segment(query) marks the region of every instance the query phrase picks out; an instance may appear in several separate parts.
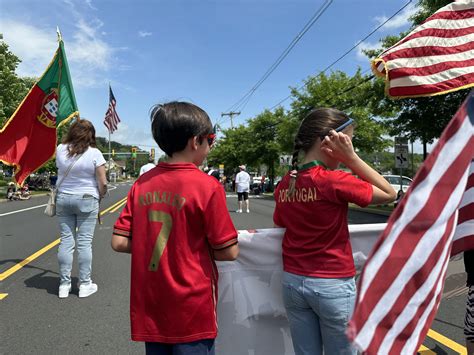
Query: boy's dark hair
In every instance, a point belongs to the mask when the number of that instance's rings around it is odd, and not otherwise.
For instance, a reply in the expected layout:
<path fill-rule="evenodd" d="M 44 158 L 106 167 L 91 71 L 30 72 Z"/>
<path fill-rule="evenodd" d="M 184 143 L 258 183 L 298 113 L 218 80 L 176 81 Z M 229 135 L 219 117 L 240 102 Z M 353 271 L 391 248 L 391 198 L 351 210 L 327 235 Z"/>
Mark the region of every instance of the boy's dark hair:
<path fill-rule="evenodd" d="M 201 144 L 204 137 L 213 132 L 213 127 L 210 119 L 206 112 L 199 107 L 191 103 L 174 101 L 163 104 L 159 104 L 153 107 L 151 111 L 152 131 L 154 139 L 161 149 L 170 157 L 176 152 L 184 150 L 189 139 L 195 136 L 199 137 L 199 141 Z"/>

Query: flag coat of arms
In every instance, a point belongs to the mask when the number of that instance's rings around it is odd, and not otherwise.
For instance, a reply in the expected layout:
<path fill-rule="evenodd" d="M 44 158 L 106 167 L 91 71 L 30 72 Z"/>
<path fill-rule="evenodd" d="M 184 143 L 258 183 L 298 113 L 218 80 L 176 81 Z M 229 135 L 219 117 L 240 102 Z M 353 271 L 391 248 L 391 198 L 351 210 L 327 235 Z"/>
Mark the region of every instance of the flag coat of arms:
<path fill-rule="evenodd" d="M 38 169 L 54 156 L 57 140 L 57 128 L 79 113 L 74 93 L 63 43 L 60 39 L 58 48 L 50 64 L 39 80 L 32 88 L 16 110 L 0 131 L 0 161 L 5 164 L 15 166 L 14 178 L 21 186 L 29 175 Z"/>
<path fill-rule="evenodd" d="M 457 0 L 440 9 L 400 41 L 372 61 L 372 70 L 377 76 L 386 77 L 386 95 L 396 98 L 438 95 L 474 86 L 474 2 L 470 0 Z"/>
<path fill-rule="evenodd" d="M 415 354 L 424 339 L 435 316 L 441 299 L 445 276 L 450 256 L 474 247 L 474 90 L 465 101 L 444 131 L 434 149 L 418 172 L 405 197 L 389 219 L 386 228 L 374 246 L 363 270 L 358 287 L 358 295 L 353 316 L 349 324 L 348 335 L 355 345 L 367 354 Z"/>

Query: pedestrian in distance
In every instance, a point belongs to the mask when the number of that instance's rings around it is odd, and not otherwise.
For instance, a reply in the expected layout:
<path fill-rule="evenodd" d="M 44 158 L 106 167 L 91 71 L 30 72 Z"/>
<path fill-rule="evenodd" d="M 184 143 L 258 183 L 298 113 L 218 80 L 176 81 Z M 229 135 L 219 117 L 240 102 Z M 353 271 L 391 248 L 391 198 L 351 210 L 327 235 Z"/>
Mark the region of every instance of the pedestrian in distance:
<path fill-rule="evenodd" d="M 211 167 L 208 172 L 208 175 L 212 176 L 218 181 L 220 181 L 220 174 L 219 170 L 213 167 Z"/>
<path fill-rule="evenodd" d="M 154 158 L 150 156 L 149 155 L 148 162 L 148 163 L 144 165 L 140 168 L 139 175 L 140 176 L 145 173 L 152 169 L 156 166 L 155 163 Z"/>
<path fill-rule="evenodd" d="M 371 203 L 379 204 L 392 202 L 396 196 L 395 191 L 384 178 L 358 157 L 353 148 L 351 141 L 354 129 L 353 120 L 339 110 L 327 108 L 312 110 L 304 119 L 295 137 L 291 171 L 282 179 L 275 192 L 276 206 L 273 217 L 275 226 L 286 228 L 282 245 L 284 273 L 282 283 L 282 292 L 291 332 L 295 354 L 332 354 L 356 354 L 344 333 L 353 310 L 356 296 L 355 271 L 347 223 L 348 203 L 355 203 L 360 206 L 366 206 Z M 337 169 L 341 162 L 357 176 Z"/>
<path fill-rule="evenodd" d="M 194 104 L 183 102 L 172 102 L 153 107 L 151 114 L 153 138 L 170 159 L 166 162 L 160 162 L 155 169 L 138 178 L 129 192 L 126 205 L 115 224 L 111 244 L 114 251 L 131 253 L 131 288 L 130 311 L 132 340 L 145 342 L 146 354 L 214 354 L 214 340 L 217 335 L 217 288 L 218 276 L 215 260 L 235 260 L 238 254 L 237 233 L 227 209 L 224 189 L 217 180 L 198 169 L 208 154 L 215 139 L 211 122 L 206 112 Z"/>
<path fill-rule="evenodd" d="M 58 170 L 58 191 L 56 205 L 56 213 L 58 218 L 61 237 L 58 252 L 59 271 L 60 275 L 59 298 L 67 298 L 71 290 L 71 271 L 73 263 L 73 254 L 77 246 L 79 275 L 79 298 L 87 297 L 96 292 L 99 286 L 91 281 L 92 261 L 92 242 L 99 210 L 99 200 L 104 197 L 107 191 L 107 184 L 105 166 L 106 162 L 102 154 L 96 147 L 95 129 L 90 121 L 78 118 L 71 126 L 62 143 L 56 149 L 56 163 Z"/>
<path fill-rule="evenodd" d="M 245 202 L 246 210 L 247 213 L 250 213 L 249 206 L 249 202 L 250 180 L 251 180 L 250 176 L 246 171 L 246 165 L 239 165 L 240 172 L 236 176 L 235 180 L 235 184 L 237 192 L 238 198 L 238 208 L 237 213 L 242 213 L 242 209 L 243 201 Z"/>
<path fill-rule="evenodd" d="M 15 185 L 13 182 L 9 182 L 8 185 L 6 193 L 6 197 L 8 201 L 12 201 L 14 200 L 15 192 L 16 192 Z"/>

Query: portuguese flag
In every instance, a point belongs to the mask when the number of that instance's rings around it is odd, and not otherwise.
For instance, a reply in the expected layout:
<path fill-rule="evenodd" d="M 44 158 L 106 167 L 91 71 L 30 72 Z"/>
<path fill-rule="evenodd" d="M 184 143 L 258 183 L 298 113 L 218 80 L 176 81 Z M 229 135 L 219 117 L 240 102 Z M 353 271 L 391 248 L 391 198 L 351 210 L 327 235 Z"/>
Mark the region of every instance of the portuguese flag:
<path fill-rule="evenodd" d="M 40 79 L 32 88 L 16 110 L 0 131 L 0 161 L 5 164 L 15 166 L 14 178 L 18 184 L 22 185 L 27 177 L 43 165 L 54 156 L 57 142 L 57 128 L 75 116 L 79 114 L 73 88 L 63 43 L 59 37 L 59 45 L 53 59 Z"/>

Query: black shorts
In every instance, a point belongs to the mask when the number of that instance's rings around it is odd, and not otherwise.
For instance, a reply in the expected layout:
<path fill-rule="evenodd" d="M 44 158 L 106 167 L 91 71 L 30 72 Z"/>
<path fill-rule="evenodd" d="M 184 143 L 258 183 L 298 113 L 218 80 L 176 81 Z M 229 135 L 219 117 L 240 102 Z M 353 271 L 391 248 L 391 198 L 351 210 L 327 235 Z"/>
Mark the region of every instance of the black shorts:
<path fill-rule="evenodd" d="M 238 201 L 242 201 L 242 199 L 244 200 L 248 200 L 248 192 L 239 192 L 237 193 L 238 197 Z"/>

